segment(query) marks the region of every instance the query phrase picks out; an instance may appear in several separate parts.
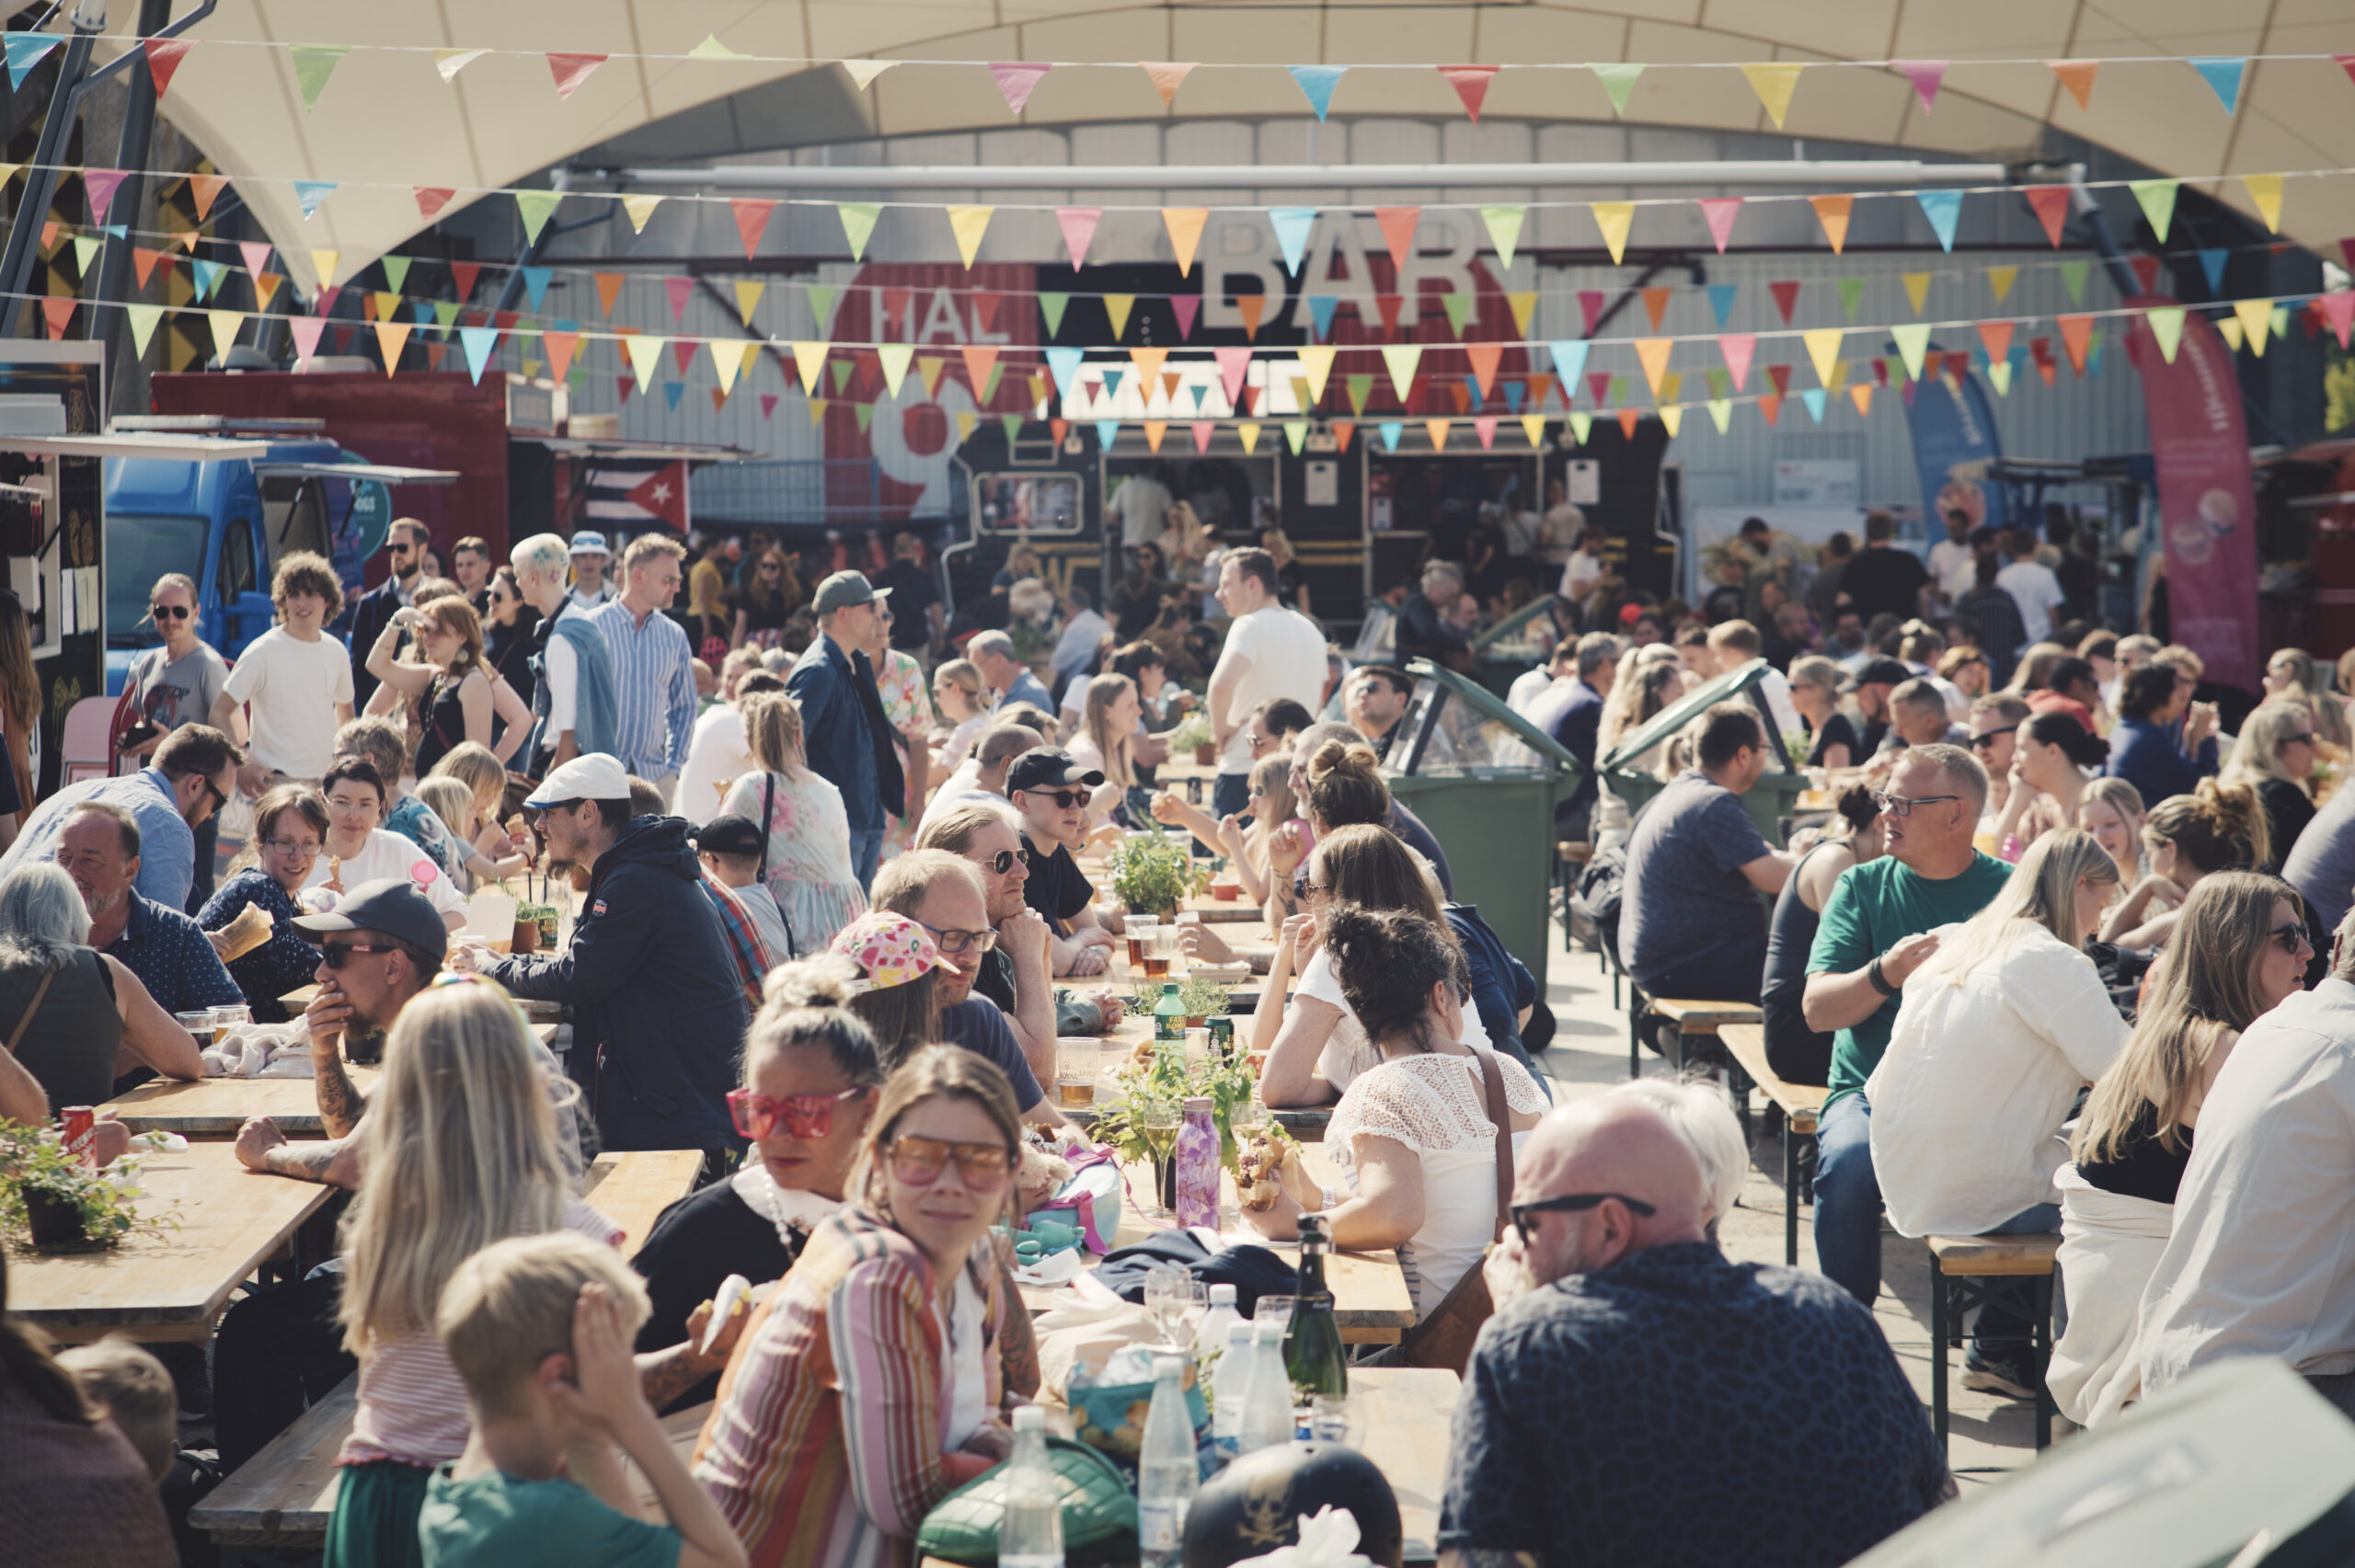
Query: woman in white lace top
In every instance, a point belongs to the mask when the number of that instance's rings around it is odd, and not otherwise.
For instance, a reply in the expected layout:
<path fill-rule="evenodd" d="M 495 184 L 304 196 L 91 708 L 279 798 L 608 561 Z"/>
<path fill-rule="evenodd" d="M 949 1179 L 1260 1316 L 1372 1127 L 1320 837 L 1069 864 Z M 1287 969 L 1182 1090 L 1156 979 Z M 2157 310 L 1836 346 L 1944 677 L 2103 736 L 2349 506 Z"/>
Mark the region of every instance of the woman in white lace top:
<path fill-rule="evenodd" d="M 1382 1059 L 1350 1082 L 1327 1130 L 1326 1147 L 1345 1173 L 1349 1192 L 1315 1191 L 1288 1171 L 1285 1190 L 1270 1209 L 1245 1217 L 1271 1240 L 1294 1239 L 1301 1213 L 1329 1210 L 1329 1232 L 1336 1246 L 1351 1250 L 1396 1249 L 1420 1318 L 1435 1310 L 1494 1240 L 1497 1222 L 1497 1134 L 1484 1088 L 1483 1059 L 1501 1073 L 1511 1134 L 1517 1141 L 1547 1108 L 1535 1081 L 1513 1059 L 1462 1044 L 1468 1006 L 1468 967 L 1449 927 L 1419 914 L 1342 904 L 1325 917 L 1325 942 L 1348 1001 Z"/>
<path fill-rule="evenodd" d="M 783 692 L 759 692 L 741 703 L 745 736 L 759 771 L 742 775 L 729 786 L 719 813 L 743 816 L 763 826 L 766 838 L 764 880 L 779 904 L 799 954 L 821 952 L 835 933 L 867 910 L 867 901 L 851 863 L 845 809 L 837 787 L 805 765 L 802 723 L 798 703 Z"/>

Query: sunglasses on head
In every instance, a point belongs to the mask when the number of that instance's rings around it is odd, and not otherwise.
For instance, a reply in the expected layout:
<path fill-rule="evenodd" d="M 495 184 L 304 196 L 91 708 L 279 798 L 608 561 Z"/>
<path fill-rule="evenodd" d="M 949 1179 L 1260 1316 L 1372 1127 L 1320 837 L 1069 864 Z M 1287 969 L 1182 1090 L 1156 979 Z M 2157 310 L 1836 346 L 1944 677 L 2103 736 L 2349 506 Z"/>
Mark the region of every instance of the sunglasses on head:
<path fill-rule="evenodd" d="M 1639 1218 L 1651 1218 L 1657 1211 L 1655 1207 L 1644 1201 L 1615 1193 L 1586 1193 L 1569 1195 L 1510 1206 L 1509 1213 L 1525 1248 L 1533 1243 L 1529 1225 L 1530 1217 L 1545 1212 L 1583 1212 L 1596 1207 L 1605 1201 L 1617 1201 Z"/>
<path fill-rule="evenodd" d="M 1002 1185 L 1011 1173 L 1014 1155 L 1004 1144 L 947 1141 L 905 1133 L 894 1139 L 886 1150 L 891 1173 L 898 1179 L 915 1185 L 928 1185 L 936 1181 L 953 1158 L 964 1185 L 974 1191 L 991 1191 Z"/>
<path fill-rule="evenodd" d="M 734 1129 L 741 1136 L 756 1140 L 768 1137 L 780 1124 L 788 1137 L 802 1139 L 824 1138 L 831 1132 L 835 1106 L 865 1097 L 870 1091 L 866 1085 L 831 1094 L 801 1094 L 773 1098 L 750 1089 L 732 1090 L 726 1096 Z"/>
<path fill-rule="evenodd" d="M 152 613 L 155 619 L 161 621 L 167 619 L 181 620 L 189 618 L 192 612 L 191 609 L 185 605 L 175 605 L 156 604 L 152 607 Z"/>

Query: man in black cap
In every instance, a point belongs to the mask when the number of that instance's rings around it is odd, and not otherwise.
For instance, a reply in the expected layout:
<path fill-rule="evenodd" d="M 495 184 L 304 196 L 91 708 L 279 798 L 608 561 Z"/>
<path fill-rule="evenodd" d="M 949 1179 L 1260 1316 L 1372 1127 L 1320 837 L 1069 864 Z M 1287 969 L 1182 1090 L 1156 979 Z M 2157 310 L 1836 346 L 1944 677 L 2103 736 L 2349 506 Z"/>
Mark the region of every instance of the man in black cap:
<path fill-rule="evenodd" d="M 751 919 L 772 966 L 788 961 L 797 951 L 790 928 L 772 891 L 762 878 L 764 842 L 761 829 L 750 818 L 737 814 L 714 818 L 691 835 L 706 876 L 732 892 Z"/>
<path fill-rule="evenodd" d="M 1040 747 L 1021 754 L 1009 766 L 1006 773 L 1007 797 L 1023 820 L 1024 846 L 1029 853 L 1029 876 L 1024 886 L 1026 901 L 1054 927 L 1051 967 L 1057 976 L 1092 976 L 1106 973 L 1114 936 L 1093 905 L 1093 887 L 1072 856 L 1086 842 L 1092 792 L 1105 782 L 1102 772 L 1082 769 L 1065 750 Z"/>
<path fill-rule="evenodd" d="M 876 589 L 861 572 L 846 570 L 832 574 L 819 585 L 813 601 L 821 635 L 812 640 L 787 677 L 787 689 L 802 709 L 805 755 L 811 770 L 835 785 L 844 801 L 854 872 L 862 889 L 870 888 L 880 856 L 887 813 L 905 803 L 906 784 L 869 659 L 859 648 L 872 638 L 875 616 L 890 589 Z"/>
<path fill-rule="evenodd" d="M 1889 735 L 1890 720 L 1890 696 L 1893 689 L 1913 678 L 1911 670 L 1898 659 L 1883 657 L 1870 660 L 1843 684 L 1842 691 L 1854 695 L 1863 722 L 1859 727 L 1859 761 L 1874 756 Z"/>

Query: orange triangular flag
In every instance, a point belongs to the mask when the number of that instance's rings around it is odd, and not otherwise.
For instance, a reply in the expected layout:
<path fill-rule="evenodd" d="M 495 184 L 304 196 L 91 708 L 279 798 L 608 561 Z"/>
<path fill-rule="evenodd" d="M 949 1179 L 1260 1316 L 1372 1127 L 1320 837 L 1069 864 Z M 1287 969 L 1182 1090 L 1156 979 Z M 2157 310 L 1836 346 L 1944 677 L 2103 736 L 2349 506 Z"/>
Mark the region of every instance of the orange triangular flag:
<path fill-rule="evenodd" d="M 197 219 L 200 223 L 208 221 L 210 210 L 220 192 L 229 182 L 228 177 L 215 174 L 194 174 L 188 177 L 193 198 Z"/>
<path fill-rule="evenodd" d="M 1633 408 L 1624 408 L 1617 411 L 1616 418 L 1626 439 L 1631 441 L 1635 438 L 1641 417 L 1639 411 Z"/>
<path fill-rule="evenodd" d="M 2074 372 L 2080 377 L 2084 376 L 2095 321 L 2091 315 L 2059 315 L 2054 320 L 2062 337 L 2064 348 Z"/>
<path fill-rule="evenodd" d="M 1424 421 L 1427 432 L 1434 451 L 1444 451 L 1453 420 L 1447 418 L 1431 418 Z"/>
<path fill-rule="evenodd" d="M 1847 194 L 1812 196 L 1809 199 L 1835 254 L 1842 253 L 1848 228 L 1855 197 Z"/>
<path fill-rule="evenodd" d="M 1166 421 L 1149 421 L 1142 424 L 1150 452 L 1158 454 L 1167 428 Z"/>
<path fill-rule="evenodd" d="M 1396 268 L 1403 271 L 1407 255 L 1412 249 L 1419 220 L 1420 207 L 1377 207 L 1375 214 Z"/>
<path fill-rule="evenodd" d="M 987 383 L 999 354 L 999 349 L 994 346 L 966 345 L 960 350 L 971 389 L 978 395 Z"/>
<path fill-rule="evenodd" d="M 1169 350 L 1160 348 L 1131 348 L 1129 353 L 1138 376 L 1141 393 L 1149 395 L 1151 383 L 1158 374 Z"/>
<path fill-rule="evenodd" d="M 1166 107 L 1173 107 L 1175 93 L 1185 78 L 1196 66 L 1191 63 L 1166 63 L 1139 62 L 1140 68 L 1143 70 L 1163 99 Z"/>
<path fill-rule="evenodd" d="M 1464 351 L 1469 362 L 1480 394 L 1484 399 L 1489 395 L 1493 381 L 1499 365 L 1504 345 L 1499 343 L 1476 343 L 1465 346 Z"/>
<path fill-rule="evenodd" d="M 2008 358 L 2016 324 L 2010 320 L 1999 321 L 1982 321 L 1976 326 L 1991 364 L 2003 362 Z"/>
<path fill-rule="evenodd" d="M 1642 299 L 1652 328 L 1656 333 L 1660 330 L 1665 309 L 1672 292 L 1671 289 L 1664 287 L 1655 287 L 1641 290 Z"/>
<path fill-rule="evenodd" d="M 1852 383 L 1847 390 L 1859 415 L 1868 417 L 1876 387 L 1876 383 L 1868 380 Z"/>
<path fill-rule="evenodd" d="M 1249 339 L 1256 341 L 1256 334 L 1268 302 L 1268 296 L 1261 294 L 1244 294 L 1235 296 L 1238 312 L 1242 318 Z"/>
<path fill-rule="evenodd" d="M 1637 338 L 1635 345 L 1640 363 L 1652 392 L 1657 397 L 1673 347 L 1673 340 L 1666 338 Z"/>
<path fill-rule="evenodd" d="M 1162 208 L 1161 212 L 1181 274 L 1190 271 L 1200 235 L 1207 220 L 1208 210 L 1200 208 Z"/>
<path fill-rule="evenodd" d="M 625 280 L 625 275 L 615 272 L 596 272 L 593 277 L 604 316 L 610 318 Z"/>
<path fill-rule="evenodd" d="M 2098 60 L 2063 60 L 2045 62 L 2083 110 L 2089 109 L 2089 98 L 2099 63 Z"/>

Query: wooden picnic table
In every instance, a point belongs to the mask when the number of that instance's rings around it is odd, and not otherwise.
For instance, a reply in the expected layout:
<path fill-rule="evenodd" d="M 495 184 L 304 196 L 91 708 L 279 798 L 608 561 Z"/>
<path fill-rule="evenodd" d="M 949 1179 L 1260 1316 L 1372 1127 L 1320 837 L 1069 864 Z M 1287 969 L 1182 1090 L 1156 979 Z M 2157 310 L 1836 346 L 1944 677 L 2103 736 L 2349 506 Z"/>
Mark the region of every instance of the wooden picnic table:
<path fill-rule="evenodd" d="M 517 1002 L 523 1009 L 527 1019 L 535 1025 L 553 1025 L 565 1021 L 564 1004 L 559 1002 L 517 998 Z M 316 983 L 298 988 L 280 997 L 279 1001 L 293 1012 L 301 1013 L 317 994 L 319 988 Z M 542 1035 L 544 1042 L 549 1037 L 546 1033 Z"/>
<path fill-rule="evenodd" d="M 178 1228 L 129 1238 L 113 1247 L 86 1253 L 18 1254 L 8 1263 L 9 1308 L 62 1341 L 83 1344 L 121 1329 L 144 1342 L 207 1340 L 228 1296 L 337 1193 L 336 1187 L 250 1173 L 237 1163 L 231 1143 L 193 1142 L 185 1152 L 146 1154 L 141 1160 L 141 1216 L 167 1215 Z"/>
<path fill-rule="evenodd" d="M 704 1161 L 700 1150 L 608 1152 L 597 1156 L 584 1180 L 582 1196 L 624 1230 L 623 1253 L 633 1256 L 644 1245 L 655 1220 L 665 1208 L 693 1192 Z"/>

